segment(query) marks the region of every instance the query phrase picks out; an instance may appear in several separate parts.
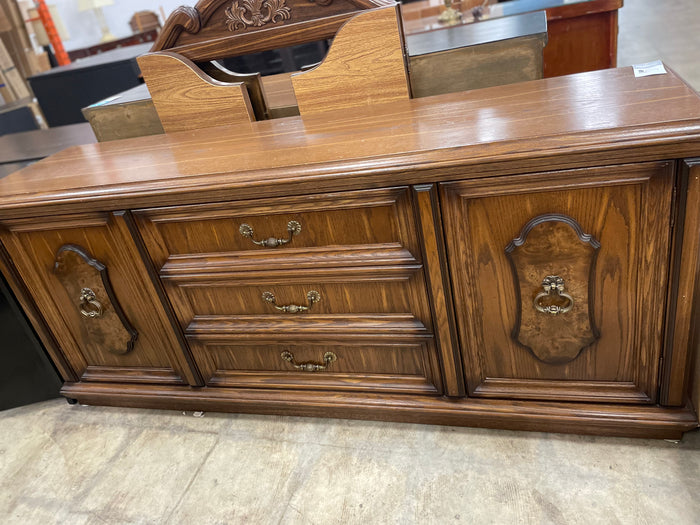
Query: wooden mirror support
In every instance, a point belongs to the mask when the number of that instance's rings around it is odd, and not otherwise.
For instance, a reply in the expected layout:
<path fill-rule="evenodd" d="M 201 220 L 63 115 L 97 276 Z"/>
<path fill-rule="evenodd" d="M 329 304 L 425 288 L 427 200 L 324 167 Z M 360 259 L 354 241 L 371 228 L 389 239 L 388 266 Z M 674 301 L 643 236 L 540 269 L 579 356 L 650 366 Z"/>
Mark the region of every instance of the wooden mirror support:
<path fill-rule="evenodd" d="M 255 116 L 245 84 L 241 82 L 223 82 L 215 79 L 203 72 L 189 60 L 174 53 L 164 52 L 147 54 L 138 58 L 138 63 L 151 95 L 156 110 L 166 133 L 222 125 L 255 121 Z"/>
<path fill-rule="evenodd" d="M 312 14 L 335 5 L 333 1 L 317 3 L 312 10 L 302 2 L 296 2 L 299 14 L 296 19 L 291 14 L 298 11 L 287 5 L 285 0 L 247 0 L 242 6 L 236 1 L 227 7 L 222 3 L 207 15 L 192 15 L 191 20 L 206 20 L 208 27 L 188 33 L 191 38 L 183 36 L 188 24 L 166 25 L 162 37 L 153 49 L 158 50 L 139 57 L 138 62 L 165 131 L 170 132 L 266 119 L 269 115 L 259 74 L 239 75 L 226 70 L 211 60 L 239 54 L 240 48 L 232 47 L 227 53 L 202 51 L 191 42 L 194 33 L 202 44 L 220 46 L 222 38 L 231 46 L 237 45 L 237 37 L 253 38 L 259 47 L 245 49 L 250 52 L 335 36 L 334 41 L 325 59 L 316 68 L 293 75 L 291 81 L 301 115 L 365 106 L 408 99 L 410 92 L 399 4 L 382 1 L 377 3 L 339 1 L 336 8 L 346 9 L 343 13 L 311 20 Z M 321 31 L 290 40 L 286 29 L 296 27 L 317 27 Z M 240 33 L 212 40 L 216 25 L 224 25 L 230 33 Z M 181 8 L 168 21 L 178 19 L 186 11 Z M 337 33 L 327 34 L 329 17 Z M 291 25 L 283 25 L 287 20 L 296 20 Z M 379 8 L 365 9 L 377 5 L 385 5 Z M 159 51 L 167 45 L 170 51 Z M 196 8 L 188 13 L 200 13 Z M 335 23 L 342 19 L 342 27 Z M 195 65 L 194 60 L 204 61 Z"/>

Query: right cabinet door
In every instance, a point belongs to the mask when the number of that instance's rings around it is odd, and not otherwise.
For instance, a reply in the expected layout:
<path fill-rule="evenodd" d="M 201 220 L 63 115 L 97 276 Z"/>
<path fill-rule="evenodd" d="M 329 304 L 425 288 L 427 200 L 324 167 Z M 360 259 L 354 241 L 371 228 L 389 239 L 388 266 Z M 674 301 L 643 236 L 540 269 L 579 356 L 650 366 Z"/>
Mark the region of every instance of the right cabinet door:
<path fill-rule="evenodd" d="M 656 403 L 666 301 L 674 169 L 671 161 L 565 171 L 441 184 L 447 249 L 454 294 L 456 318 L 470 396 L 552 400 L 645 403 Z"/>

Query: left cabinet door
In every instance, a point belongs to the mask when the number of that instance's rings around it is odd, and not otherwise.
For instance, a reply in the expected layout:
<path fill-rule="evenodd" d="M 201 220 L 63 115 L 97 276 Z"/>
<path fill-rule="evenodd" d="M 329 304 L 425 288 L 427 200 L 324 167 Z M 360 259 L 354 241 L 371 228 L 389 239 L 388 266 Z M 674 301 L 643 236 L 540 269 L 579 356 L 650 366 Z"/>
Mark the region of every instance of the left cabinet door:
<path fill-rule="evenodd" d="M 84 214 L 36 219 L 17 219 L 1 221 L 0 235 L 9 255 L 70 366 L 81 381 L 183 385 L 196 385 L 200 383 L 196 370 L 190 366 L 186 348 L 182 346 L 161 302 L 127 226 L 122 213 Z"/>

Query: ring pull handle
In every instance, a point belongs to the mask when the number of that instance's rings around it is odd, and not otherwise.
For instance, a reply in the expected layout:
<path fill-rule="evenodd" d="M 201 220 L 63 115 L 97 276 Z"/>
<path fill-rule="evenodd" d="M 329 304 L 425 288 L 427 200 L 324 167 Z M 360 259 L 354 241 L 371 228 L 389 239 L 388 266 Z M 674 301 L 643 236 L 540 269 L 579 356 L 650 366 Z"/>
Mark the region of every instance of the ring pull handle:
<path fill-rule="evenodd" d="M 89 288 L 82 288 L 81 293 L 79 298 L 80 302 L 79 307 L 82 315 L 88 318 L 98 318 L 103 316 L 103 308 L 101 303 L 97 300 L 94 292 Z"/>
<path fill-rule="evenodd" d="M 248 224 L 244 223 L 240 225 L 239 230 L 240 234 L 245 237 L 250 238 L 254 244 L 268 248 L 275 248 L 290 242 L 294 236 L 298 235 L 301 231 L 301 224 L 298 222 L 293 220 L 288 222 L 287 226 L 288 238 L 285 239 L 281 238 L 272 237 L 258 241 L 253 239 L 254 233 L 253 227 Z"/>
<path fill-rule="evenodd" d="M 280 306 L 276 304 L 276 299 L 273 293 L 268 291 L 264 292 L 262 295 L 263 300 L 273 305 L 276 309 L 284 312 L 293 314 L 308 311 L 315 303 L 319 302 L 321 298 L 320 293 L 314 290 L 312 290 L 306 293 L 307 302 L 308 306 L 297 305 L 293 304 Z"/>
<path fill-rule="evenodd" d="M 323 363 L 306 362 L 304 363 L 296 363 L 294 356 L 291 352 L 285 351 L 280 354 L 282 359 L 292 364 L 293 368 L 306 372 L 315 372 L 325 370 L 334 362 L 337 360 L 337 356 L 332 352 L 326 352 L 323 356 Z"/>
<path fill-rule="evenodd" d="M 537 311 L 553 315 L 557 315 L 561 313 L 567 313 L 573 308 L 574 300 L 569 294 L 564 291 L 565 287 L 565 282 L 560 276 L 546 276 L 542 283 L 544 291 L 539 293 L 534 300 L 534 305 Z M 563 305 L 551 304 L 546 305 L 541 302 L 544 297 L 561 297 L 566 300 Z"/>

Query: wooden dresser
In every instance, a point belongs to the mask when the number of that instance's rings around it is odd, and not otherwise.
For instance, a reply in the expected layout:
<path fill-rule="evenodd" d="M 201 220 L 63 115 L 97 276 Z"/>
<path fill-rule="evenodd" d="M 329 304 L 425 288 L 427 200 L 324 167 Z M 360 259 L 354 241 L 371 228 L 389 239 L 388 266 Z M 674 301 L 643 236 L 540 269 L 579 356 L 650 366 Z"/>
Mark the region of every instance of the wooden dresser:
<path fill-rule="evenodd" d="M 673 74 L 636 78 L 624 68 L 386 104 L 366 109 L 265 121 L 71 148 L 0 180 L 0 265 L 64 379 L 63 396 L 89 404 L 324 416 L 616 435 L 676 438 L 697 426 L 690 379 L 699 341 L 700 278 L 700 98 Z"/>

